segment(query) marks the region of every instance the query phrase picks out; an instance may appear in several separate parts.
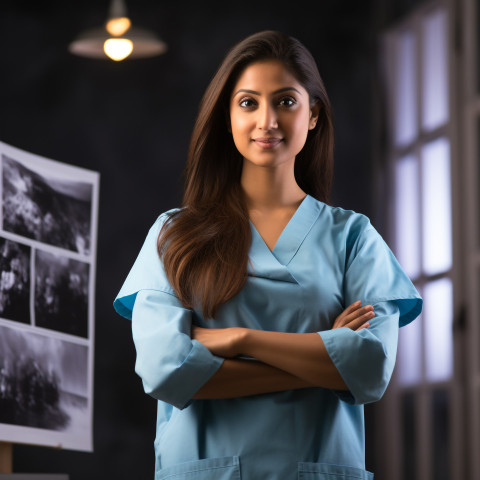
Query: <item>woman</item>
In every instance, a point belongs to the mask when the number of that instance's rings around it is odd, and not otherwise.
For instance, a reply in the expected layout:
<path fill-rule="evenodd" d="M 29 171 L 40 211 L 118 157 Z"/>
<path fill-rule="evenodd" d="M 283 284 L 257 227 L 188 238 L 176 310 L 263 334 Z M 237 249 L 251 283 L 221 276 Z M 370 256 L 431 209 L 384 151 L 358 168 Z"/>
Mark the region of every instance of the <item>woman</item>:
<path fill-rule="evenodd" d="M 145 391 L 158 400 L 156 451 L 156 479 L 327 479 L 374 478 L 365 468 L 363 403 L 376 401 L 384 394 L 394 366 L 399 327 L 412 321 L 421 311 L 422 300 L 377 232 L 363 215 L 327 205 L 332 175 L 333 135 L 330 104 L 313 57 L 299 41 L 276 31 L 264 31 L 247 38 L 230 50 L 204 95 L 191 140 L 182 208 L 163 213 L 151 229 L 141 251 L 114 304 L 117 312 L 132 320 L 133 337 L 137 351 L 136 372 L 141 376 Z"/>

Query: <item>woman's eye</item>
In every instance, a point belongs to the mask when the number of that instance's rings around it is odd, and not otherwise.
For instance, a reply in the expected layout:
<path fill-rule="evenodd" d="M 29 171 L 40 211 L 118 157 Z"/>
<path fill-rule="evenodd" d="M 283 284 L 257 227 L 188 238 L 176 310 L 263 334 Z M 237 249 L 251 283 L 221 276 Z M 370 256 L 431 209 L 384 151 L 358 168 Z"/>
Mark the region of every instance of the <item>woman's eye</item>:
<path fill-rule="evenodd" d="M 279 102 L 280 105 L 283 106 L 289 107 L 293 106 L 296 102 L 292 97 L 283 97 Z"/>
<path fill-rule="evenodd" d="M 242 99 L 239 104 L 240 106 L 244 108 L 248 108 L 254 106 L 255 104 L 255 102 L 251 99 L 245 98 L 247 99 Z"/>

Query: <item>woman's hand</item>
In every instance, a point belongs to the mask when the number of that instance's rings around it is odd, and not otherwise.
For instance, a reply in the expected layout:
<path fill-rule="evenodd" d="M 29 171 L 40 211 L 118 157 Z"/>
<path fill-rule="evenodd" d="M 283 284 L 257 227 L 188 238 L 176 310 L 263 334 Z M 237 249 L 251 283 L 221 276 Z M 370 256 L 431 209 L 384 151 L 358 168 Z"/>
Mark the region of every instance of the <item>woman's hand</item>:
<path fill-rule="evenodd" d="M 369 327 L 368 321 L 375 316 L 372 305 L 361 306 L 361 302 L 357 301 L 352 304 L 343 311 L 335 320 L 332 329 L 346 327 L 356 331 Z"/>
<path fill-rule="evenodd" d="M 192 325 L 191 338 L 197 340 L 210 350 L 212 354 L 225 358 L 233 358 L 241 354 L 240 347 L 240 343 L 245 337 L 246 329 L 238 327 L 216 329 L 204 328 Z"/>

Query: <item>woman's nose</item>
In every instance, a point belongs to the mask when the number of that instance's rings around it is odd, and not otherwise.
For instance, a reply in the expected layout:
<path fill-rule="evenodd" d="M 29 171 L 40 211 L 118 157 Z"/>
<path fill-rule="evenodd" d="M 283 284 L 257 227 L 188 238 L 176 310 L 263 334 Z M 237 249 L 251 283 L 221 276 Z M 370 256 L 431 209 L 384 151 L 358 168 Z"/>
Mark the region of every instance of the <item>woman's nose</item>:
<path fill-rule="evenodd" d="M 259 129 L 264 130 L 270 130 L 274 129 L 278 127 L 277 114 L 273 106 L 266 104 L 262 104 L 258 110 L 258 116 L 257 125 Z"/>

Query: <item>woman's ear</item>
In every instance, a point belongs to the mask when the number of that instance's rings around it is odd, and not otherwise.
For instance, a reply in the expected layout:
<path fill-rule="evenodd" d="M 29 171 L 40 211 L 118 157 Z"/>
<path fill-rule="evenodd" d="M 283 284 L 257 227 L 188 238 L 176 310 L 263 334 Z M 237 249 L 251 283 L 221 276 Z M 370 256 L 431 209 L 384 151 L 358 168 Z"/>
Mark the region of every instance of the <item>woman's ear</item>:
<path fill-rule="evenodd" d="M 310 112 L 309 129 L 309 130 L 313 130 L 315 127 L 317 123 L 319 115 L 320 109 L 320 105 L 316 102 L 311 108 Z"/>

